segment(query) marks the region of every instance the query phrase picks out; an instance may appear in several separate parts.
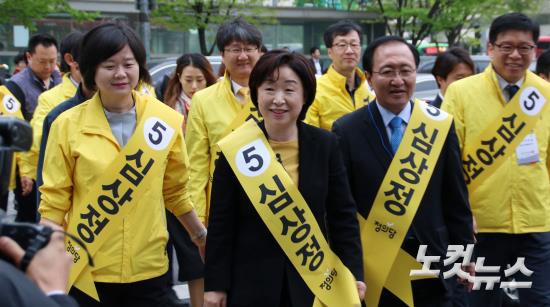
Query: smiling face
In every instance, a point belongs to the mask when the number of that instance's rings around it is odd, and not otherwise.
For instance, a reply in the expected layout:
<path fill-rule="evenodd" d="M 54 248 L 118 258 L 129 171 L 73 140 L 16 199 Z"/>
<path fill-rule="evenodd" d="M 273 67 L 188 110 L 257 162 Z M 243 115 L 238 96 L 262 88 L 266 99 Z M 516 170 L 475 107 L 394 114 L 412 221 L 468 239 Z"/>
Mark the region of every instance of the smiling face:
<path fill-rule="evenodd" d="M 225 66 L 226 70 L 230 75 L 232 79 L 240 83 L 244 86 L 248 83 L 248 79 L 253 68 L 261 55 L 261 54 L 257 46 L 240 42 L 234 41 L 224 47 L 226 48 L 221 52 L 222 57 L 222 61 Z"/>
<path fill-rule="evenodd" d="M 104 101 L 120 101 L 122 102 L 131 97 L 132 90 L 137 86 L 139 79 L 139 66 L 130 47 L 127 44 L 124 48 L 109 58 L 98 65 L 95 76 L 95 81 L 97 88 L 101 94 L 101 99 Z"/>
<path fill-rule="evenodd" d="M 531 46 L 535 46 L 535 42 L 533 40 L 533 35 L 530 31 L 512 30 L 499 33 L 494 43 L 488 43 L 488 54 L 491 56 L 494 69 L 503 79 L 510 83 L 515 83 L 523 78 L 535 54 L 534 47 L 527 54 L 520 54 L 518 48 Z M 515 48 L 511 53 L 506 53 L 505 50 L 509 47 Z"/>
<path fill-rule="evenodd" d="M 258 87 L 258 107 L 266 123 L 281 129 L 285 129 L 296 125 L 297 120 L 304 104 L 304 94 L 302 82 L 298 76 L 290 67 L 285 65 L 280 67 L 275 73 Z"/>
<path fill-rule="evenodd" d="M 327 49 L 329 58 L 332 60 L 332 64 L 335 70 L 341 73 L 353 71 L 358 64 L 360 58 L 361 52 L 361 41 L 359 35 L 356 31 L 351 31 L 345 35 L 339 35 L 334 37 L 333 43 L 331 47 Z"/>
<path fill-rule="evenodd" d="M 416 66 L 413 54 L 407 45 L 400 42 L 388 42 L 376 48 L 373 58 L 373 73 L 368 75 L 368 82 L 373 88 L 376 94 L 376 100 L 385 108 L 396 114 L 402 110 L 411 98 L 415 88 L 416 74 Z M 384 73 L 389 71 L 394 73 Z"/>

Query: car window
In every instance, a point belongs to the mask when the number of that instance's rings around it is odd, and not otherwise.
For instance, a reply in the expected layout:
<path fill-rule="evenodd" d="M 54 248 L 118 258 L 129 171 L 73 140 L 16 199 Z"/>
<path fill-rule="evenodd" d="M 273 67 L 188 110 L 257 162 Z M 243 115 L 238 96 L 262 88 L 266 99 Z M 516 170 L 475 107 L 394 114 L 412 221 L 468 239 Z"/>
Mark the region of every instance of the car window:
<path fill-rule="evenodd" d="M 416 84 L 416 91 L 420 92 L 421 91 L 426 91 L 430 90 L 437 89 L 437 84 L 435 80 L 424 80 L 426 81 L 421 81 Z"/>
<path fill-rule="evenodd" d="M 151 74 L 153 86 L 156 86 L 160 84 L 165 76 L 167 76 L 171 75 L 174 70 L 176 66 L 175 62 L 174 64 L 165 66 Z"/>

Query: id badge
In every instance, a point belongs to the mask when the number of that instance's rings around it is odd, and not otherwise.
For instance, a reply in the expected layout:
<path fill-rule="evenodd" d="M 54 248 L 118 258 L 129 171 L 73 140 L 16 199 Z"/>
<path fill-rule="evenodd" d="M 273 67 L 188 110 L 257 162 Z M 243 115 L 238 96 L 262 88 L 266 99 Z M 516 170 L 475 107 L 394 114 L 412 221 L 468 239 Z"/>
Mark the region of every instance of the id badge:
<path fill-rule="evenodd" d="M 540 162 L 539 156 L 539 152 L 537 140 L 536 136 L 534 131 L 526 136 L 518 146 L 516 150 L 517 161 L 519 165 L 525 165 Z"/>

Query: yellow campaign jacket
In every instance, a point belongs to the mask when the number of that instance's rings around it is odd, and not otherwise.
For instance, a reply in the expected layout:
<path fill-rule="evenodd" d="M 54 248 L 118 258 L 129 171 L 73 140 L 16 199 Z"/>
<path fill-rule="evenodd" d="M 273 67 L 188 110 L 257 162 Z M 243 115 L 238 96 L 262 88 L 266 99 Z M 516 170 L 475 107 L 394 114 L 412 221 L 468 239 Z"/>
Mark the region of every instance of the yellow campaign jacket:
<path fill-rule="evenodd" d="M 65 74 L 60 84 L 49 90 L 41 94 L 38 98 L 37 107 L 31 121 L 31 125 L 33 129 L 33 141 L 31 149 L 22 155 L 22 161 L 25 165 L 24 169 L 21 172 L 22 175 L 36 179 L 36 175 L 39 152 L 42 135 L 43 125 L 44 119 L 51 110 L 61 103 L 71 98 L 76 94 L 77 88 L 70 79 L 69 74 Z"/>
<path fill-rule="evenodd" d="M 516 233 L 544 232 L 550 230 L 550 179 L 549 175 L 550 163 L 549 149 L 550 143 L 550 108 L 546 108 L 534 129 L 538 143 L 540 162 L 527 165 L 518 165 L 515 152 L 488 178 L 480 185 L 478 189 L 470 193 L 469 197 L 472 210 L 477 222 L 478 231 L 483 232 Z M 500 89 L 493 69 L 490 64 L 484 72 L 455 82 L 448 88 L 442 105 L 445 110 L 454 116 L 455 127 L 462 151 L 467 143 L 472 141 L 500 114 L 506 103 Z M 528 71 L 526 79 L 539 77 Z"/>
<path fill-rule="evenodd" d="M 311 125 L 330 131 L 332 127 L 333 122 L 343 116 L 365 105 L 375 97 L 369 90 L 365 80 L 365 76 L 361 70 L 357 68 L 355 72 L 359 77 L 361 81 L 354 94 L 354 101 L 351 97 L 346 88 L 346 77 L 338 73 L 331 65 L 326 74 L 317 79 L 317 87 L 315 100 L 309 108 L 306 114 L 305 122 Z"/>
<path fill-rule="evenodd" d="M 93 272 L 94 280 L 99 282 L 128 283 L 153 278 L 164 274 L 168 268 L 166 245 L 168 237 L 164 207 L 178 217 L 194 209 L 187 190 L 188 176 L 188 158 L 181 129 L 175 129 L 177 137 L 165 161 L 165 171 L 163 176 L 156 176 L 141 198 L 135 205 L 134 209 L 127 215 L 114 236 L 108 239 L 94 257 L 95 267 Z M 44 183 L 40 190 L 42 194 L 39 210 L 43 217 L 62 225 L 66 216 L 70 218 L 73 207 L 86 206 L 84 199 L 92 185 L 104 172 L 111 171 L 106 169 L 119 153 L 121 148 L 112 133 L 99 98 L 97 94 L 91 99 L 61 114 L 52 125 L 45 155 L 43 174 Z M 154 98 L 134 92 L 136 104 L 137 123 L 141 120 L 146 104 L 154 104 L 165 112 L 176 112 Z"/>
<path fill-rule="evenodd" d="M 224 79 L 194 94 L 192 100 L 191 107 L 188 116 L 186 132 L 186 141 L 190 164 L 190 179 L 189 190 L 199 218 L 204 222 L 208 212 L 206 212 L 207 205 L 206 202 L 207 185 L 209 178 L 211 151 L 211 146 L 218 142 L 229 125 L 243 108 L 245 104 L 240 103 L 235 96 L 232 90 L 230 78 L 226 75 Z"/>
<path fill-rule="evenodd" d="M 137 85 L 136 91 L 142 95 L 149 95 L 153 97 L 153 98 L 157 98 L 156 95 L 154 87 L 152 85 L 145 82 L 139 82 L 138 87 Z"/>

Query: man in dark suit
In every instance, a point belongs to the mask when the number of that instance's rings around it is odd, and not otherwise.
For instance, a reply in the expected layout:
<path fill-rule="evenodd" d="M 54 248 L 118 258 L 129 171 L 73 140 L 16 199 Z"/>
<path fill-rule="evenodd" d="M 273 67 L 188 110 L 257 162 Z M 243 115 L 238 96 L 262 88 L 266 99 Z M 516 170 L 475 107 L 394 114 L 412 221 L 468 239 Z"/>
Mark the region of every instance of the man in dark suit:
<path fill-rule="evenodd" d="M 373 208 L 373 203 L 401 139 L 396 137 L 395 131 L 400 131 L 401 137 L 406 131 L 414 105 L 412 98 L 415 86 L 416 70 L 419 60 L 418 53 L 414 47 L 399 37 L 389 36 L 380 38 L 369 45 L 363 57 L 363 66 L 366 70 L 368 81 L 376 93 L 376 100 L 368 105 L 341 118 L 334 123 L 333 130 L 340 138 L 340 148 L 342 152 L 352 192 L 358 207 L 359 214 L 366 219 Z M 442 273 L 447 270 L 443 266 L 448 244 L 466 245 L 474 242 L 471 211 L 468 204 L 467 191 L 462 175 L 457 136 L 451 126 L 427 187 L 409 229 L 400 247 L 416 259 L 419 244 L 428 245 L 426 255 L 440 256 L 440 261 L 432 264 L 431 268 L 440 269 Z M 415 306 L 452 306 L 452 290 L 457 286 L 455 277 L 444 280 L 441 275 L 437 278 L 418 280 L 412 282 L 413 297 Z M 380 300 L 379 306 L 403 306 L 403 302 L 386 289 L 383 289 Z M 470 264 L 461 268 L 470 272 L 474 269 Z M 363 246 L 364 253 L 370 247 Z M 399 125 L 392 125 L 396 120 Z"/>
<path fill-rule="evenodd" d="M 311 59 L 310 57 L 309 61 L 313 68 L 316 76 L 319 76 L 323 74 L 324 70 L 325 69 L 321 60 L 320 59 L 321 55 L 319 47 L 315 46 L 310 49 L 310 53 Z"/>
<path fill-rule="evenodd" d="M 62 234 L 56 232 L 52 236 L 49 243 L 32 258 L 26 270 L 26 275 L 12 264 L 0 259 L 0 288 L 2 292 L 0 306 L 5 307 L 77 307 L 78 305 L 72 298 L 66 295 L 66 287 L 72 261 L 72 257 L 66 253 Z M 16 242 L 7 237 L 0 237 L 0 253 L 2 257 L 10 259 L 19 267 L 22 262 L 25 252 Z"/>

